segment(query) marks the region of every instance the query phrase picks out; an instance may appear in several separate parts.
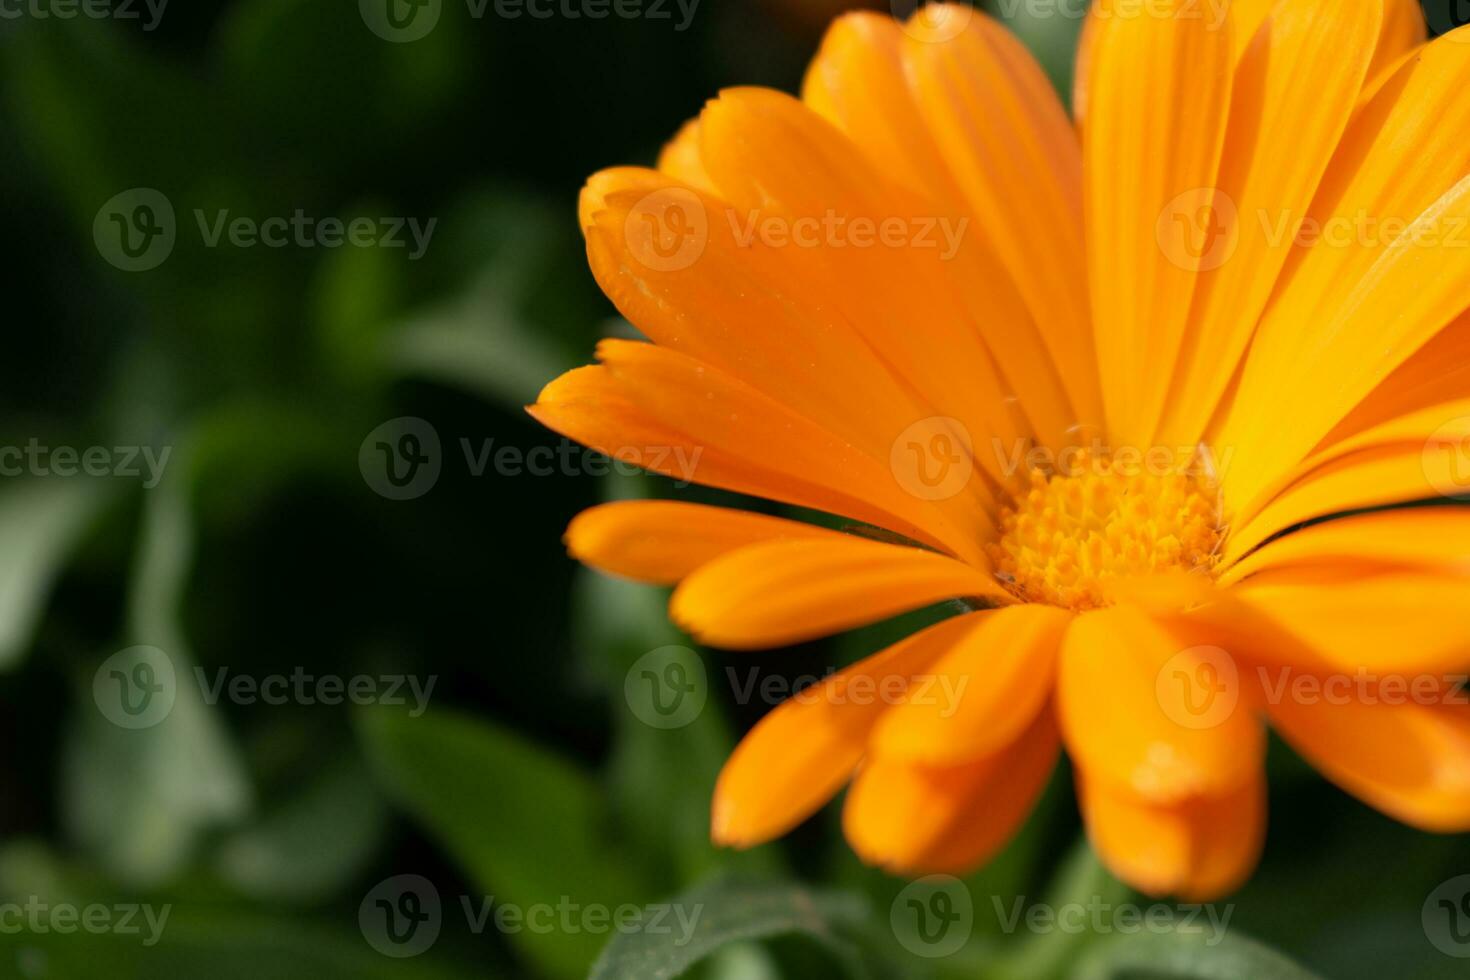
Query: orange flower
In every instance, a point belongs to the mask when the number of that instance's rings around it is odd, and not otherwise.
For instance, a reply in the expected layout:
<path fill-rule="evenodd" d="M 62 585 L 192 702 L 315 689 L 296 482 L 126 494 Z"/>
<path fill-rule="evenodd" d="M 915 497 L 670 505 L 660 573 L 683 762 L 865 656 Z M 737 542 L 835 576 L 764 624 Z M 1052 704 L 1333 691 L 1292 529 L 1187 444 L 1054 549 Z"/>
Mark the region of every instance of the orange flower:
<path fill-rule="evenodd" d="M 840 631 L 958 596 L 974 607 L 862 662 L 771 712 L 740 745 L 720 778 L 712 811 L 715 841 L 747 847 L 783 834 L 847 784 L 844 831 L 862 858 L 896 872 L 966 870 L 993 856 L 1025 818 L 1066 746 L 1093 847 L 1117 874 L 1144 891 L 1207 899 L 1237 887 L 1256 863 L 1264 831 L 1266 723 L 1338 785 L 1391 816 L 1431 831 L 1470 830 L 1470 717 L 1452 673 L 1470 661 L 1470 514 L 1445 499 L 1470 491 L 1462 464 L 1470 432 L 1470 100 L 1470 31 L 1427 43 L 1413 0 L 1238 0 L 1233 11 L 1191 0 L 1106 0 L 1090 13 L 1079 59 L 1073 120 L 1025 50 L 1002 26 L 967 7 L 930 6 L 906 24 L 861 13 L 834 24 L 797 100 L 765 89 L 728 90 L 680 133 L 654 169 L 618 168 L 593 176 L 580 202 L 591 266 L 604 291 L 654 343 L 606 340 L 594 365 L 557 378 L 529 411 L 555 431 L 650 470 L 875 526 L 863 535 L 689 502 L 633 501 L 597 507 L 576 518 L 567 535 L 573 555 L 612 574 L 677 586 L 670 613 L 699 640 L 729 648 L 773 647 Z"/>

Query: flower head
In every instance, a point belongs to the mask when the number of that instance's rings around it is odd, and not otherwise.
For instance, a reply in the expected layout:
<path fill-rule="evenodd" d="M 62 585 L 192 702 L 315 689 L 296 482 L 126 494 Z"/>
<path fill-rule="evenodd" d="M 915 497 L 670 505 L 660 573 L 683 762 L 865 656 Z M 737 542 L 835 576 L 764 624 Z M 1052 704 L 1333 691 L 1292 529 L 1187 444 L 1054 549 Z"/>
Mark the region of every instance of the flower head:
<path fill-rule="evenodd" d="M 654 169 L 616 168 L 592 177 L 580 203 L 591 267 L 604 291 L 652 342 L 604 341 L 596 364 L 553 381 L 530 411 L 552 429 L 653 471 L 844 518 L 883 533 L 853 533 L 745 511 L 663 500 L 614 503 L 580 514 L 567 533 L 572 554 L 597 568 L 643 581 L 675 585 L 671 615 L 701 641 L 734 649 L 776 646 L 841 631 L 954 597 L 973 607 L 851 667 L 770 713 L 739 746 L 720 778 L 712 813 L 715 840 L 743 847 L 778 837 L 851 783 L 843 810 L 846 836 L 863 858 L 897 872 L 969 869 L 996 853 L 1025 818 L 1066 748 L 1093 846 L 1116 873 L 1144 891 L 1210 898 L 1238 886 L 1256 863 L 1265 827 L 1264 734 L 1268 724 L 1337 784 L 1391 816 L 1430 830 L 1470 830 L 1470 714 L 1453 673 L 1470 661 L 1470 514 L 1447 501 L 1470 490 L 1461 465 L 1470 431 L 1470 142 L 1470 36 L 1460 31 L 1429 43 L 1412 0 L 1101 3 L 1084 28 L 1071 118 L 1026 50 L 998 23 L 966 6 L 931 5 L 906 23 L 858 13 L 833 24 L 798 99 L 762 89 L 727 90 L 676 136 Z"/>

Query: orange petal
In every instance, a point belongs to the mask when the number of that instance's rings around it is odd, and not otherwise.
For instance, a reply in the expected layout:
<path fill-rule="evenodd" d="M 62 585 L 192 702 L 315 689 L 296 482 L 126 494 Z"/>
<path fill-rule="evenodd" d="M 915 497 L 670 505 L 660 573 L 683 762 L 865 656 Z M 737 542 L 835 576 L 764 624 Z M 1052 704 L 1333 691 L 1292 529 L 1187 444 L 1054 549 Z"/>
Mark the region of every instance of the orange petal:
<path fill-rule="evenodd" d="M 747 462 L 752 469 L 776 472 L 801 483 L 817 483 L 843 493 L 855 487 L 872 506 L 923 529 L 922 540 L 943 542 L 947 550 L 978 560 L 981 542 L 992 532 L 993 524 L 976 497 L 989 492 L 972 472 L 958 471 L 966 479 L 956 495 L 934 500 L 919 497 L 918 490 L 896 465 L 889 449 L 880 458 L 858 450 L 844 440 L 738 380 L 698 360 L 652 344 L 607 339 L 599 344 L 597 354 L 620 386 L 625 398 L 642 412 L 677 431 L 687 432 L 697 444 Z M 704 482 L 697 472 L 703 460 L 694 458 L 684 479 Z"/>
<path fill-rule="evenodd" d="M 937 39 L 922 39 L 889 18 L 859 12 L 835 22 L 809 71 L 803 93 L 806 102 L 837 125 L 884 170 L 912 190 L 944 203 L 947 210 L 975 216 L 977 244 L 984 244 L 1019 289 L 1078 419 L 1095 425 L 1101 422 L 1101 404 L 1082 276 L 1080 145 L 1050 82 L 1020 42 L 994 19 L 971 8 L 930 4 L 922 14 L 928 24 L 947 15 L 954 26 Z M 1035 348 L 1020 349 L 1014 337 L 988 337 L 1006 374 L 1015 358 L 1039 356 Z"/>
<path fill-rule="evenodd" d="M 751 847 L 781 835 L 820 808 L 847 781 L 863 755 L 870 730 L 884 711 L 901 697 L 913 675 L 923 671 L 948 649 L 950 643 L 969 629 L 968 615 L 943 621 L 799 693 L 764 717 L 739 744 L 719 775 L 712 806 L 712 839 L 721 846 Z"/>
<path fill-rule="evenodd" d="M 843 813 L 844 832 L 854 851 L 866 862 L 899 874 L 966 873 L 993 857 L 1010 839 L 1034 807 L 1055 767 L 1060 747 L 1051 710 L 1043 710 L 1013 742 L 992 755 L 953 767 L 928 767 L 874 753 L 867 758 L 849 790 Z"/>
<path fill-rule="evenodd" d="M 1242 677 L 1233 677 L 1135 608 L 1119 606 L 1078 616 L 1064 636 L 1058 684 L 1061 727 L 1070 754 L 1094 781 L 1104 781 L 1160 805 L 1173 805 L 1194 796 L 1227 794 L 1249 780 L 1258 768 L 1264 749 L 1263 731 L 1242 688 Z M 1219 688 L 1200 688 L 1197 679 Z"/>
<path fill-rule="evenodd" d="M 686 631 L 708 645 L 734 649 L 775 647 L 835 633 L 953 597 L 985 596 L 1008 600 L 991 573 L 930 551 L 841 535 L 829 538 L 769 542 L 747 546 L 704 565 L 683 581 L 670 600 L 670 615 Z"/>
<path fill-rule="evenodd" d="M 1333 782 L 1375 808 L 1413 826 L 1436 832 L 1462 832 L 1470 830 L 1470 708 L 1461 692 L 1454 704 L 1366 704 L 1353 700 L 1330 702 L 1319 698 L 1310 703 L 1288 698 L 1269 705 L 1271 722 L 1283 737 Z"/>
<path fill-rule="evenodd" d="M 1268 543 L 1219 575 L 1217 582 L 1228 586 L 1258 572 L 1326 565 L 1347 565 L 1377 569 L 1392 568 L 1433 570 L 1470 576 L 1470 511 L 1455 506 L 1396 510 L 1339 518 L 1298 530 Z"/>
<path fill-rule="evenodd" d="M 1298 462 L 1385 378 L 1466 309 L 1463 292 L 1449 288 L 1468 259 L 1466 213 L 1470 208 L 1470 142 L 1450 136 L 1470 125 L 1470 104 L 1462 96 L 1470 80 L 1470 47 L 1449 36 L 1426 45 L 1358 114 L 1347 131 L 1303 227 L 1321 239 L 1294 254 L 1258 328 L 1221 441 L 1226 445 L 1248 447 L 1223 487 L 1229 509 L 1240 516 L 1259 504 L 1263 490 Z"/>
<path fill-rule="evenodd" d="M 978 438 L 995 436 L 1008 443 L 1026 433 L 1008 399 L 1013 387 L 1027 412 L 1050 412 L 1053 429 L 1065 427 L 1065 397 L 1043 350 L 1038 357 L 1005 364 L 1004 347 L 1036 336 L 1019 295 L 1001 272 L 974 259 L 966 250 L 972 233 L 968 216 L 946 213 L 942 204 L 915 195 L 893 181 L 836 128 L 800 102 L 773 91 L 749 88 L 726 91 L 706 108 L 700 122 L 704 163 L 740 221 L 771 221 L 778 229 L 806 227 L 808 244 L 781 249 L 894 370 L 939 414 L 960 418 Z M 895 224 L 899 233 L 891 246 L 860 245 L 849 240 L 851 229 Z M 995 371 L 995 359 L 1006 372 L 1005 383 Z M 1000 345 L 993 357 L 984 337 Z"/>
<path fill-rule="evenodd" d="M 890 762 L 939 767 L 956 765 L 997 753 L 1029 727 L 1048 700 L 1053 689 L 1057 649 L 1072 614 L 1057 608 L 1027 603 L 977 615 L 971 632 L 960 638 L 904 703 L 886 714 L 873 734 L 873 751 Z"/>
<path fill-rule="evenodd" d="M 1366 670 L 1402 674 L 1454 670 L 1470 663 L 1470 604 L 1465 601 L 1468 577 L 1427 570 L 1394 570 L 1374 572 L 1355 563 L 1318 564 L 1297 568 L 1285 568 L 1260 573 L 1232 588 L 1231 595 L 1313 650 L 1322 663 L 1342 671 Z M 1271 657 L 1265 649 L 1252 651 L 1255 656 L 1288 663 L 1300 661 L 1300 653 L 1288 653 L 1286 658 Z"/>
<path fill-rule="evenodd" d="M 1078 775 L 1079 796 L 1091 844 L 1104 864 L 1119 878 L 1151 896 L 1174 895 L 1191 902 L 1210 901 L 1233 892 L 1247 879 L 1259 859 L 1265 836 L 1266 785 L 1260 768 L 1239 788 L 1223 795 L 1195 797 L 1173 806 L 1162 806 L 1112 784 Z"/>
<path fill-rule="evenodd" d="M 679 502 L 652 500 L 631 500 L 603 504 L 581 512 L 569 525 L 565 538 L 570 554 L 577 560 L 611 574 L 653 584 L 674 584 L 706 563 L 730 551 L 756 542 L 802 538 L 840 537 L 836 532 L 808 524 L 734 509 Z"/>
<path fill-rule="evenodd" d="M 1109 433 L 1116 445 L 1147 447 L 1160 418 L 1185 330 L 1199 269 L 1209 254 L 1179 235 L 1181 222 L 1212 206 L 1229 107 L 1233 62 L 1228 18 L 1223 26 L 1202 15 L 1196 0 L 1162 0 L 1152 5 L 1150 16 L 1118 16 L 1111 0 L 1102 0 L 1092 28 L 1086 122 L 1083 131 L 1087 253 L 1093 317 Z"/>
<path fill-rule="evenodd" d="M 1330 448 L 1341 440 L 1412 412 L 1460 400 L 1470 394 L 1470 314 L 1463 314 L 1422 347 L 1373 390 L 1323 441 L 1321 448 Z"/>
<path fill-rule="evenodd" d="M 1375 76 L 1389 69 L 1411 52 L 1424 44 L 1427 38 L 1427 25 L 1421 0 L 1385 0 L 1385 10 L 1381 33 L 1370 76 Z"/>
<path fill-rule="evenodd" d="M 803 250 L 769 247 L 756 235 L 743 242 L 744 218 L 726 202 L 652 171 L 625 168 L 594 175 L 583 192 L 583 221 L 590 265 L 600 286 L 627 319 L 658 344 L 713 366 L 878 458 L 885 458 L 902 430 L 928 414 L 832 306 L 831 298 L 802 273 Z M 675 142 L 685 146 L 700 134 L 697 120 Z"/>
<path fill-rule="evenodd" d="M 617 459 L 678 480 L 726 489 L 840 515 L 886 528 L 904 536 L 937 544 L 939 539 L 916 524 L 866 500 L 854 497 L 840 480 L 825 479 L 827 471 L 816 467 L 801 473 L 783 465 L 783 455 L 762 453 L 755 459 L 740 445 L 714 445 L 702 436 L 698 438 L 678 428 L 679 419 L 662 417 L 633 402 L 627 389 L 606 367 L 599 366 L 574 369 L 551 382 L 527 411 L 548 428 Z M 899 502 L 898 509 L 906 512 L 911 505 Z M 919 516 L 920 523 L 930 523 L 930 519 Z"/>
<path fill-rule="evenodd" d="M 1353 112 L 1377 42 L 1382 14 L 1377 3 L 1323 4 L 1318 0 L 1279 0 L 1261 34 L 1245 51 L 1236 72 L 1218 185 L 1222 194 L 1215 212 L 1185 212 L 1190 225 L 1178 232 L 1191 238 L 1167 241 L 1197 249 L 1205 259 L 1160 438 L 1163 445 L 1195 445 L 1214 415 L 1281 270 L 1294 248 L 1291 234 L 1275 230 L 1305 213 Z M 1203 208 L 1205 201 L 1186 198 L 1180 207 Z M 1263 16 L 1268 4 L 1256 4 Z"/>
<path fill-rule="evenodd" d="M 1470 446 L 1470 418 L 1453 419 L 1434 439 L 1369 446 L 1316 466 L 1278 493 L 1255 516 L 1231 529 L 1224 543 L 1222 559 L 1227 566 L 1245 556 L 1275 534 L 1305 522 L 1346 512 L 1414 501 L 1441 499 L 1470 492 L 1464 465 L 1465 449 Z"/>
<path fill-rule="evenodd" d="M 668 175 L 688 186 L 703 191 L 713 191 L 713 183 L 704 167 L 699 148 L 700 140 L 698 118 L 688 122 L 664 148 L 659 158 L 657 168 L 660 172 Z"/>

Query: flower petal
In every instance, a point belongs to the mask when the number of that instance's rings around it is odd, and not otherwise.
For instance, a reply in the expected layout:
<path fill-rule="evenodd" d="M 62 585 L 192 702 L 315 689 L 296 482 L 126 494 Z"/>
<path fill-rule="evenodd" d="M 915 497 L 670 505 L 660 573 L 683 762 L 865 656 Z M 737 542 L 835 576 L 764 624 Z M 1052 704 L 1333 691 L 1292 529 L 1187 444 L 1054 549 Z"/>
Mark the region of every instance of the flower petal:
<path fill-rule="evenodd" d="M 1215 412 L 1293 246 L 1292 235 L 1276 230 L 1306 211 L 1355 108 L 1376 45 L 1382 15 L 1377 3 L 1323 4 L 1318 0 L 1280 0 L 1256 41 L 1248 46 L 1237 68 L 1218 184 L 1222 196 L 1214 212 L 1186 214 L 1191 223 L 1177 243 L 1203 253 L 1205 261 L 1159 439 L 1163 445 L 1197 445 Z M 1206 202 L 1186 199 L 1180 207 L 1201 208 Z"/>
<path fill-rule="evenodd" d="M 1090 840 L 1101 861 L 1119 878 L 1151 896 L 1174 895 L 1191 902 L 1210 901 L 1230 893 L 1242 884 L 1257 864 L 1265 838 L 1266 787 L 1263 771 L 1259 770 L 1240 787 L 1224 795 L 1195 797 L 1173 806 L 1164 806 L 1109 783 L 1078 776 L 1079 796 Z"/>
<path fill-rule="evenodd" d="M 1061 638 L 1072 615 L 1055 607 L 1025 604 L 976 615 L 974 628 L 954 645 L 904 703 L 886 714 L 873 734 L 873 751 L 888 761 L 936 767 L 951 766 L 996 753 L 1032 724 L 1052 693 Z"/>
<path fill-rule="evenodd" d="M 1040 712 L 1018 738 L 992 755 L 953 767 L 929 767 L 875 753 L 866 759 L 848 794 L 842 817 L 845 834 L 854 851 L 866 862 L 894 873 L 966 873 L 989 859 L 1007 843 L 1036 804 L 1056 764 L 1060 748 L 1055 722 L 1049 709 Z"/>
<path fill-rule="evenodd" d="M 1001 266 L 1022 294 L 1051 361 L 1057 366 L 1076 419 L 1095 425 L 1101 422 L 1101 402 L 1084 286 L 1081 229 L 1081 156 L 1077 138 L 1051 84 L 1024 46 L 996 20 L 971 8 L 930 3 L 921 14 L 927 24 L 946 23 L 942 39 L 915 37 L 892 19 L 865 12 L 852 14 L 835 21 L 808 73 L 803 100 L 843 130 L 872 159 L 911 190 L 943 202 L 949 212 L 974 215 L 976 242 L 995 254 L 983 261 Z M 1014 374 L 1016 358 L 1035 358 L 1044 353 L 1012 336 L 987 336 L 1006 374 Z M 976 277 L 973 288 L 983 293 L 984 281 Z"/>
<path fill-rule="evenodd" d="M 752 459 L 737 446 L 713 445 L 676 427 L 680 420 L 661 417 L 632 401 L 627 388 L 603 365 L 570 370 L 547 386 L 527 412 L 550 429 L 606 455 L 677 480 L 689 481 L 823 511 L 883 527 L 901 535 L 938 545 L 939 539 L 913 522 L 867 500 L 853 496 L 840 481 L 824 479 L 826 471 L 815 467 L 802 472 L 783 466 L 783 456 L 775 453 L 770 460 Z M 904 512 L 910 505 L 900 502 L 896 509 Z M 930 523 L 929 518 L 919 517 L 920 523 Z"/>
<path fill-rule="evenodd" d="M 1470 144 L 1454 135 L 1470 125 L 1470 104 L 1462 95 L 1470 80 L 1470 46 L 1445 36 L 1425 47 L 1354 117 L 1303 226 L 1319 240 L 1293 256 L 1258 328 L 1220 443 L 1249 448 L 1223 487 L 1229 509 L 1240 516 L 1259 506 L 1264 490 L 1299 461 L 1381 382 L 1467 308 L 1464 291 L 1451 288 L 1468 273 L 1470 232 L 1465 223 L 1470 206 Z"/>
<path fill-rule="evenodd" d="M 1268 707 L 1273 726 L 1320 771 L 1343 789 L 1392 817 L 1422 829 L 1438 832 L 1470 831 L 1470 707 L 1462 698 L 1456 704 L 1374 704 L 1284 699 Z"/>
<path fill-rule="evenodd" d="M 1212 203 L 1229 108 L 1233 66 L 1229 24 L 1212 23 L 1194 0 L 1160 0 L 1147 16 L 1118 15 L 1113 0 L 1102 0 L 1092 26 L 1087 113 L 1083 128 L 1086 241 L 1092 308 L 1109 435 L 1115 445 L 1146 447 L 1161 416 L 1171 376 L 1189 319 L 1190 303 L 1204 256 L 1175 245 L 1175 216 L 1187 218 Z"/>
<path fill-rule="evenodd" d="M 1138 610 L 1124 605 L 1078 616 L 1064 636 L 1058 684 L 1059 713 L 1069 754 L 1093 781 L 1104 781 L 1160 805 L 1173 805 L 1194 796 L 1227 794 L 1249 780 L 1260 764 L 1265 745 L 1262 728 L 1245 698 L 1227 712 L 1210 713 L 1207 724 L 1196 723 L 1196 717 L 1206 718 L 1185 702 L 1193 692 L 1171 682 L 1171 674 L 1191 669 L 1189 645 Z"/>
<path fill-rule="evenodd" d="M 641 582 L 672 585 L 713 559 L 744 546 L 764 541 L 832 537 L 841 537 L 837 532 L 798 522 L 735 509 L 680 502 L 653 500 L 629 500 L 604 504 L 582 511 L 569 525 L 565 538 L 571 557 L 605 572 Z"/>
<path fill-rule="evenodd" d="M 1470 510 L 1454 507 L 1435 507 L 1394 510 L 1341 518 L 1310 526 L 1272 541 L 1223 572 L 1216 580 L 1226 587 L 1258 572 L 1326 565 L 1347 565 L 1372 568 L 1430 569 L 1470 576 Z"/>
<path fill-rule="evenodd" d="M 717 781 L 712 806 L 712 838 L 716 844 L 743 848 L 757 845 L 785 833 L 825 804 L 847 781 L 864 754 L 870 730 L 885 710 L 900 697 L 913 675 L 923 671 L 947 650 L 951 642 L 969 629 L 968 615 L 942 621 L 798 694 L 769 713 L 744 738 L 728 760 Z"/>
<path fill-rule="evenodd" d="M 670 613 L 675 622 L 703 643 L 732 650 L 780 646 L 836 633 L 951 598 L 973 596 L 1009 599 L 990 573 L 934 552 L 848 536 L 780 541 L 745 546 L 703 566 L 683 581 L 671 598 Z"/>
<path fill-rule="evenodd" d="M 1013 393 L 1032 423 L 1058 430 L 1066 426 L 1065 395 L 1043 350 L 1037 358 L 1006 363 L 1005 346 L 1036 335 L 1019 295 L 1000 270 L 978 261 L 966 249 L 970 233 L 967 216 L 946 213 L 942 204 L 904 190 L 838 130 L 799 101 L 767 89 L 729 89 L 707 106 L 700 120 L 704 164 L 741 220 L 805 233 L 806 243 L 782 250 L 802 263 L 802 272 L 883 359 L 939 414 L 960 418 L 978 438 L 989 435 L 1008 441 L 1029 433 L 1029 426 L 1017 424 Z M 858 245 L 848 239 L 854 229 L 890 226 L 899 232 L 890 245 Z M 996 360 L 1006 373 L 1004 380 L 995 371 Z"/>

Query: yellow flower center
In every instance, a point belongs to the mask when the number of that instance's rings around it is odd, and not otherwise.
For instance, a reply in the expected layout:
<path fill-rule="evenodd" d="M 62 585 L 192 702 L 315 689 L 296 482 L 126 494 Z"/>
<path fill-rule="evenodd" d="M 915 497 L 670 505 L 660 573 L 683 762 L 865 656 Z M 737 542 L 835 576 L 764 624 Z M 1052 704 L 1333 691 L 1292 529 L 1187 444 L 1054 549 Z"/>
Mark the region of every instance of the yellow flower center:
<path fill-rule="evenodd" d="M 1083 453 L 1064 471 L 1049 473 L 1033 468 L 1028 481 L 1001 516 L 1000 541 L 988 548 L 998 576 L 1018 598 L 1084 611 L 1112 603 L 1112 587 L 1122 580 L 1173 571 L 1214 570 L 1221 533 L 1217 494 L 1205 476 L 1189 464 L 1160 467 Z"/>

